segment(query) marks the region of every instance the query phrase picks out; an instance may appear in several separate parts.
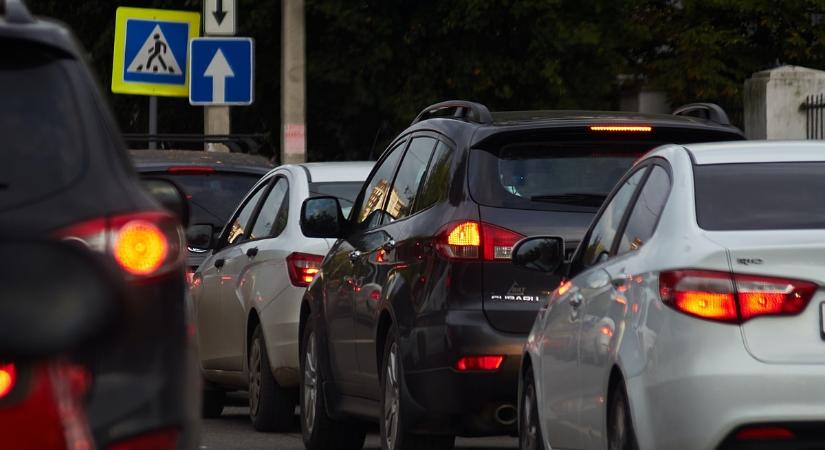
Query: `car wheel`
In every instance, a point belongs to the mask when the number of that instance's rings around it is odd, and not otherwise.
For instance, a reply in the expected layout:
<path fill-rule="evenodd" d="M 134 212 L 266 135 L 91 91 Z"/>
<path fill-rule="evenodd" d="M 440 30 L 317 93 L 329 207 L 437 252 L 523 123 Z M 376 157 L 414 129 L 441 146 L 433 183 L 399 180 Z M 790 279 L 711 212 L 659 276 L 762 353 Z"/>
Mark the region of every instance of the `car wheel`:
<path fill-rule="evenodd" d="M 416 435 L 405 431 L 405 426 L 403 412 L 403 372 L 396 335 L 395 327 L 393 325 L 388 332 L 385 345 L 381 375 L 381 389 L 382 393 L 381 410 L 382 414 L 379 424 L 382 450 L 449 450 L 454 448 L 455 437 L 448 435 Z"/>
<path fill-rule="evenodd" d="M 225 391 L 214 389 L 204 389 L 202 396 L 202 416 L 205 418 L 216 418 L 220 417 L 224 408 L 226 395 Z"/>
<path fill-rule="evenodd" d="M 610 397 L 608 421 L 608 446 L 609 450 L 638 450 L 638 446 L 633 428 L 629 410 L 626 391 L 621 383 L 617 383 L 614 388 Z"/>
<path fill-rule="evenodd" d="M 301 354 L 301 371 L 302 375 L 300 391 L 301 419 L 301 427 L 303 439 L 306 450 L 324 450 L 328 449 L 357 450 L 363 448 L 366 432 L 364 425 L 354 421 L 340 421 L 334 420 L 328 416 L 325 406 L 322 388 L 324 377 L 321 365 L 318 337 L 311 319 L 305 327 L 302 339 Z"/>
<path fill-rule="evenodd" d="M 274 378 L 270 366 L 261 327 L 257 325 L 253 333 L 249 354 L 249 395 L 250 417 L 254 428 L 258 431 L 287 431 L 293 428 L 295 417 L 295 407 L 297 403 L 297 392 L 293 389 L 287 389 L 280 386 Z"/>
<path fill-rule="evenodd" d="M 521 416 L 519 424 L 519 448 L 522 450 L 544 450 L 544 444 L 539 423 L 538 408 L 535 384 L 532 369 L 528 368 L 524 377 L 523 382 L 521 408 Z"/>

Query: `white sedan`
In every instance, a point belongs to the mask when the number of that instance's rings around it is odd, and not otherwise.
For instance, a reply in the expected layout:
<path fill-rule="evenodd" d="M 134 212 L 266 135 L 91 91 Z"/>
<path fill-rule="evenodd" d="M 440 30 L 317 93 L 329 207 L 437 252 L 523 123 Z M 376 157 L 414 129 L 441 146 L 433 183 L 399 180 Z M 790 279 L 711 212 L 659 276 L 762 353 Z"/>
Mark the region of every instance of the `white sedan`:
<path fill-rule="evenodd" d="M 825 182 L 825 144 L 818 142 L 790 142 L 770 141 L 660 147 L 644 157 L 626 174 L 603 206 L 567 267 L 569 276 L 538 315 L 525 347 L 520 388 L 520 436 L 522 449 L 720 449 L 825 448 Z M 551 272 L 560 264 L 562 242 L 556 237 L 536 237 L 523 240 L 514 248 L 514 263 Z"/>
<path fill-rule="evenodd" d="M 211 243 L 211 229 L 203 229 L 199 240 L 206 243 L 209 254 L 193 276 L 191 292 L 195 308 L 202 370 L 205 383 L 202 411 L 206 417 L 220 416 L 227 391 L 248 390 L 251 417 L 254 428 L 261 431 L 283 430 L 292 428 L 299 381 L 298 344 L 298 327 L 301 299 L 333 242 L 303 236 L 299 222 L 302 201 L 311 196 L 335 196 L 347 213 L 374 163 L 370 162 L 342 162 L 337 163 L 314 163 L 281 166 L 270 171 L 250 190 L 218 237 Z M 198 224 L 190 228 L 190 234 L 197 234 Z"/>

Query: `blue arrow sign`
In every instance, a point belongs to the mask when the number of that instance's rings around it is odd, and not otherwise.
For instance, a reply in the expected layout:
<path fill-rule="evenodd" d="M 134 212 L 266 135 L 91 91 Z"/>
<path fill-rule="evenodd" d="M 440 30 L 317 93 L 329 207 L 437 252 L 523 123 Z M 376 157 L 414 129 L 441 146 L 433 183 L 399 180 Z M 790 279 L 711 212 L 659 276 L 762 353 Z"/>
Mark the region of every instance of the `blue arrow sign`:
<path fill-rule="evenodd" d="M 250 38 L 197 38 L 190 41 L 190 65 L 191 75 L 189 96 L 190 104 L 195 105 L 249 105 L 253 102 L 254 80 L 254 41 Z"/>

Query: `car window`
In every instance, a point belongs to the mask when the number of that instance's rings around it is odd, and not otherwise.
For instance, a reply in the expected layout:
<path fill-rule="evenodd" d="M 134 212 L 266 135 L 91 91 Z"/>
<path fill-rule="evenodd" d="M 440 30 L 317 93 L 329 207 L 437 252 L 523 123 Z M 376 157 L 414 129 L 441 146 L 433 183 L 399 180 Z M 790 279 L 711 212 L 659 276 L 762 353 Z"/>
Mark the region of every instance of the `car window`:
<path fill-rule="evenodd" d="M 637 170 L 629 179 L 627 179 L 606 206 L 598 220 L 591 230 L 590 236 L 584 249 L 583 266 L 589 267 L 605 260 L 608 256 L 613 242 L 627 207 L 644 175 L 647 169 Z"/>
<path fill-rule="evenodd" d="M 430 137 L 416 137 L 411 142 L 397 173 L 385 210 L 390 220 L 398 220 L 408 216 L 412 210 L 416 196 L 433 152 L 437 139 Z"/>
<path fill-rule="evenodd" d="M 398 144 L 390 150 L 389 154 L 374 173 L 367 185 L 361 200 L 361 206 L 357 209 L 358 213 L 354 221 L 366 228 L 372 228 L 382 223 L 382 214 L 377 214 L 376 211 L 381 211 L 382 209 L 394 175 L 397 164 L 403 153 L 403 148 L 407 141 Z"/>
<path fill-rule="evenodd" d="M 352 208 L 354 202 L 360 190 L 363 185 L 363 181 L 353 182 L 315 182 L 309 183 L 310 196 L 333 196 L 337 198 L 341 206 L 344 217 L 348 217 Z"/>
<path fill-rule="evenodd" d="M 286 227 L 288 215 L 288 182 L 286 178 L 282 177 L 278 177 L 263 203 L 250 235 L 250 239 L 256 239 L 268 237 L 277 237 L 283 230 Z"/>
<path fill-rule="evenodd" d="M 227 245 L 233 244 L 245 239 L 249 232 L 249 225 L 257 205 L 265 190 L 262 188 L 267 185 L 261 185 L 258 189 L 252 196 L 248 198 L 247 202 L 244 204 L 229 228 L 226 240 Z"/>
<path fill-rule="evenodd" d="M 670 189 L 670 179 L 667 172 L 663 167 L 656 165 L 651 171 L 641 191 L 630 215 L 626 226 L 618 245 L 618 255 L 641 248 L 652 236 L 666 202 Z"/>
<path fill-rule="evenodd" d="M 436 148 L 429 167 L 427 171 L 426 180 L 414 204 L 414 208 L 413 213 L 420 211 L 446 199 L 448 194 L 451 159 L 451 148 L 443 142 L 439 141 Z"/>

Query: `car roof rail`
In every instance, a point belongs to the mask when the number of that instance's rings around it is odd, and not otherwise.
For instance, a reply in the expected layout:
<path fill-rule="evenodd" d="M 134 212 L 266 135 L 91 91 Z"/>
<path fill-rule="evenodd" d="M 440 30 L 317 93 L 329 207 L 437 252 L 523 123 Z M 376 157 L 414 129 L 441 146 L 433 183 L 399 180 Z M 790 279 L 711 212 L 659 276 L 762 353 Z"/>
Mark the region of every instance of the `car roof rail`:
<path fill-rule="evenodd" d="M 35 20 L 22 0 L 0 0 L 0 15 L 5 16 L 5 21 L 8 23 L 23 24 L 34 23 Z"/>
<path fill-rule="evenodd" d="M 461 100 L 451 100 L 434 104 L 429 106 L 419 113 L 417 117 L 413 120 L 412 125 L 425 120 L 436 117 L 443 118 L 449 118 L 482 124 L 491 124 L 493 121 L 491 113 L 487 107 L 479 103 Z M 447 110 L 455 110 L 451 116 L 441 115 Z"/>
<path fill-rule="evenodd" d="M 673 111 L 672 115 L 679 116 L 686 116 L 702 118 L 722 125 L 732 125 L 727 114 L 722 107 L 713 103 L 692 103 L 681 106 Z"/>

